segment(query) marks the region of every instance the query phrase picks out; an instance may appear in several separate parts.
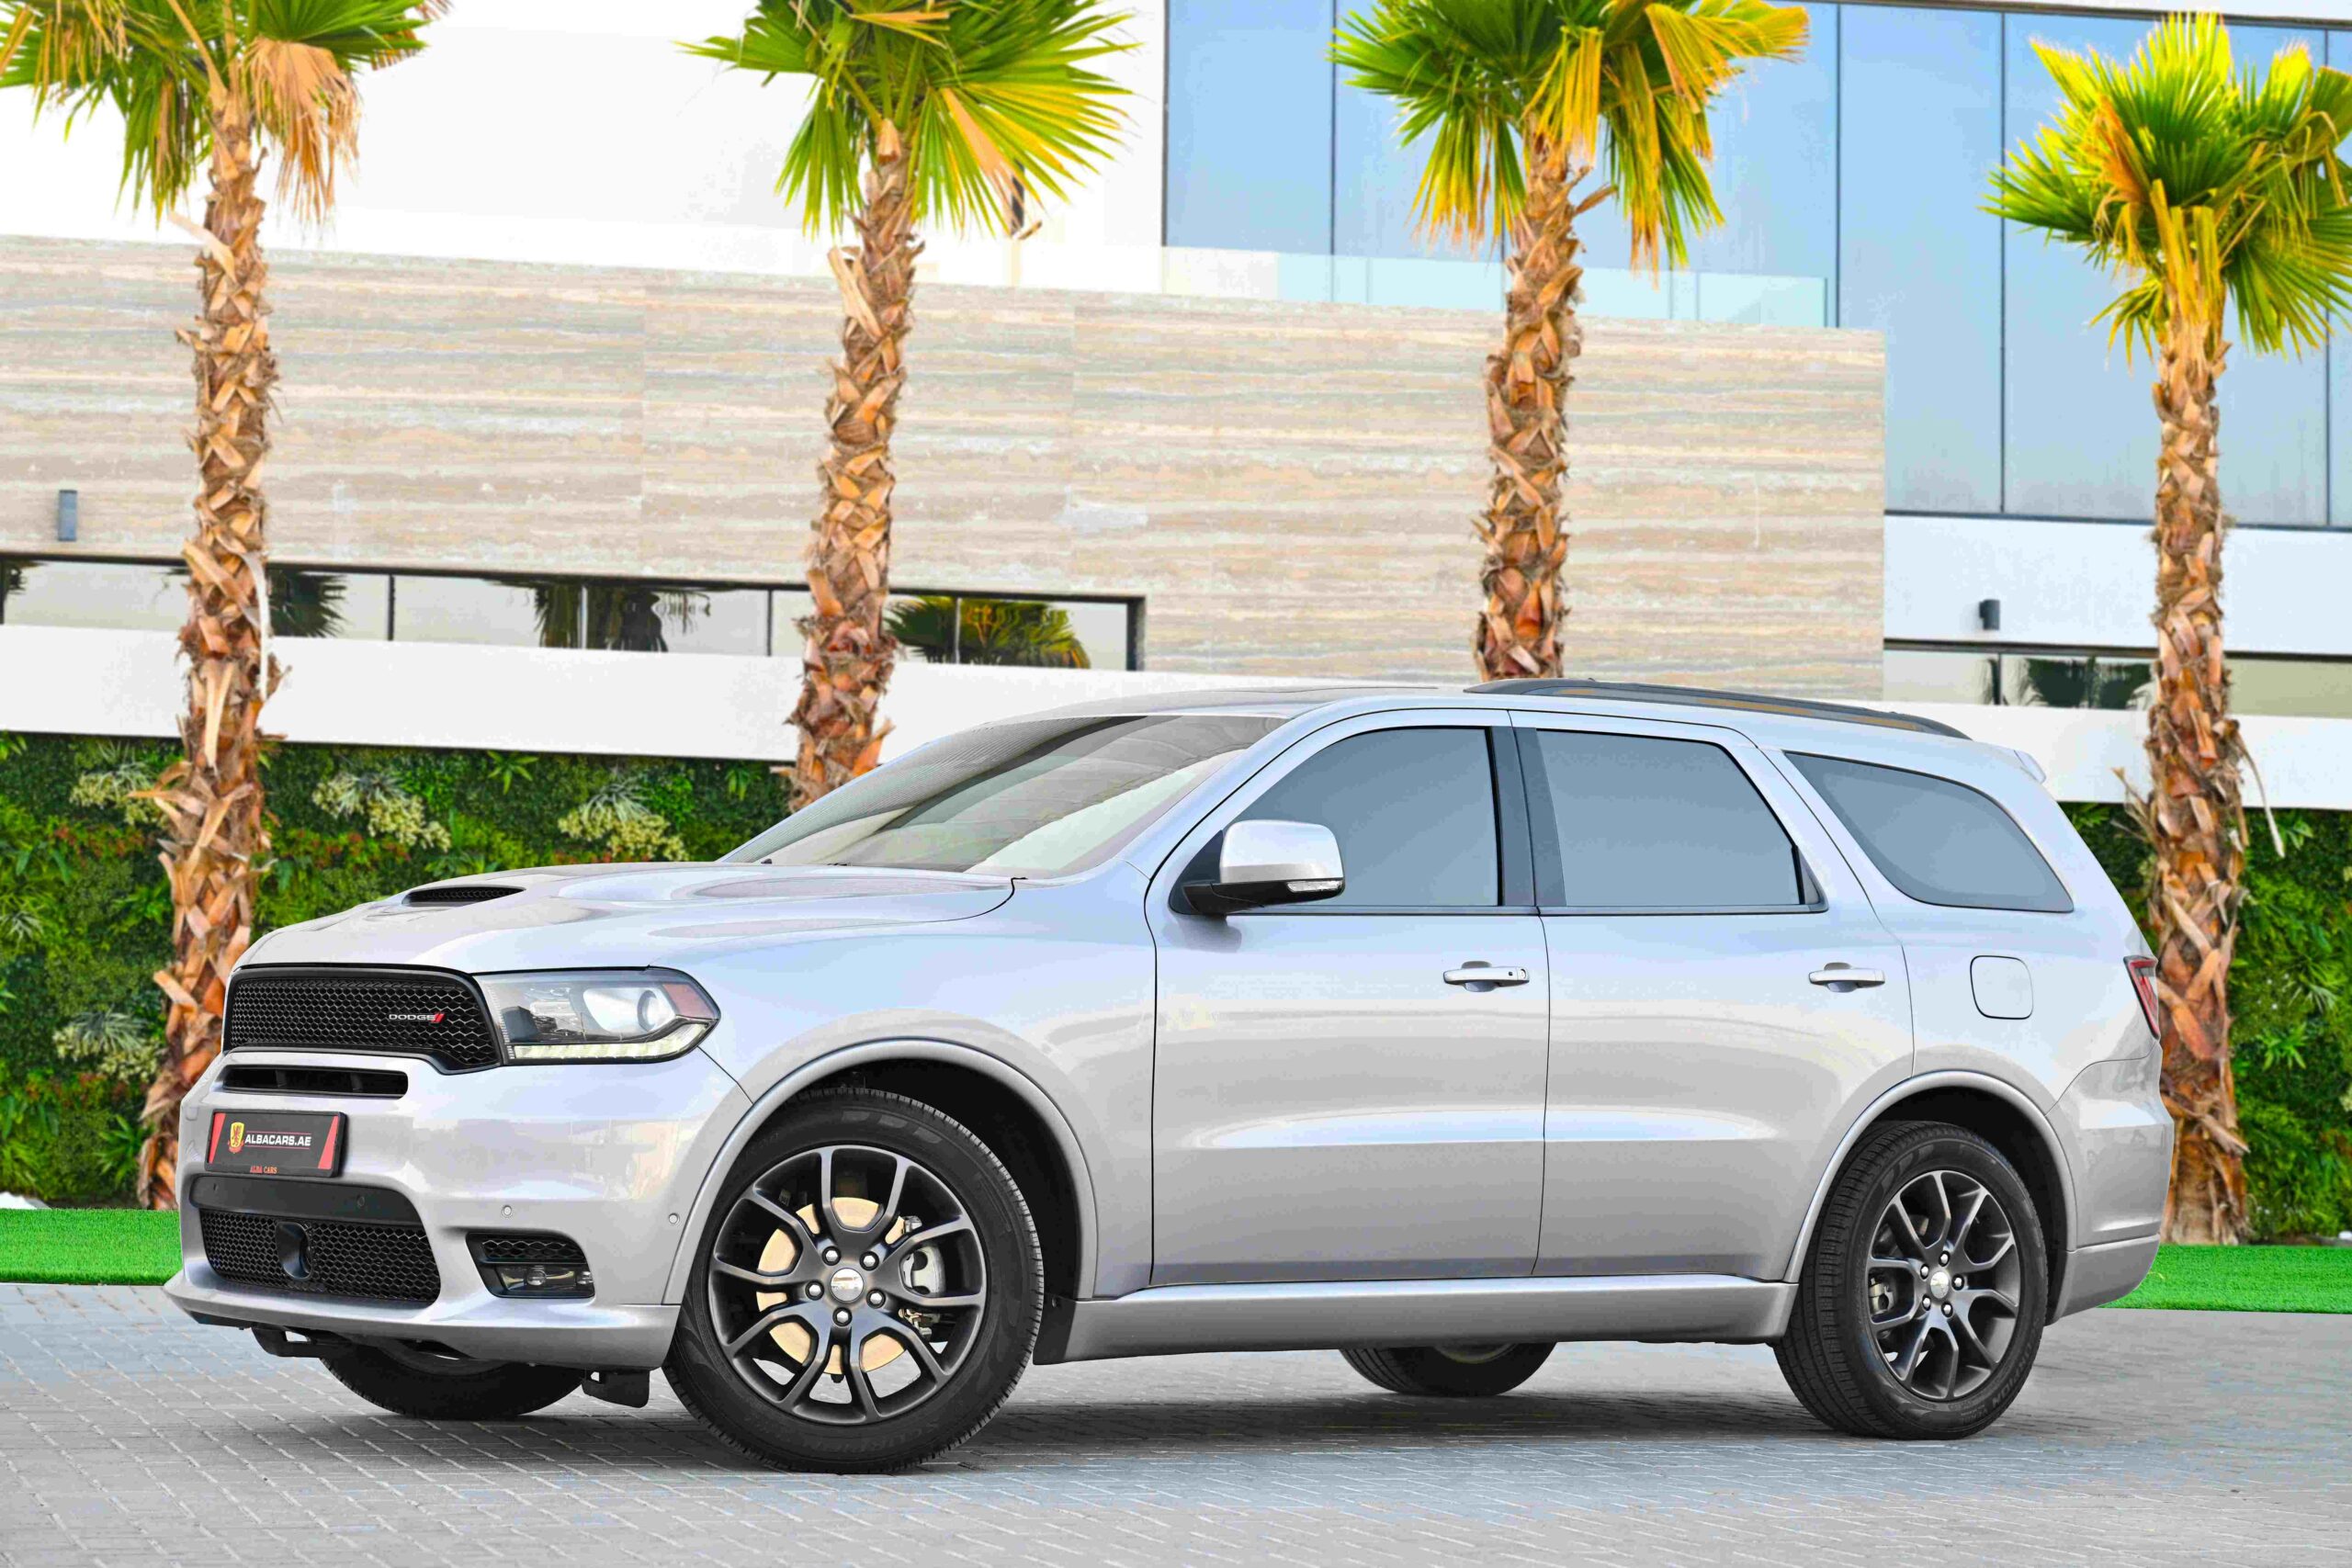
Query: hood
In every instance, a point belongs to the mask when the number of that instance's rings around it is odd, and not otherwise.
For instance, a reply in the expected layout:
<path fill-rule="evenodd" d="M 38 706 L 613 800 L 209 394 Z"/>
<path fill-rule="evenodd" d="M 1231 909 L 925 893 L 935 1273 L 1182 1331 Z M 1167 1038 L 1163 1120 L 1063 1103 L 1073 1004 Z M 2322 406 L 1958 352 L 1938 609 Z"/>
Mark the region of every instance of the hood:
<path fill-rule="evenodd" d="M 537 968 L 660 965 L 687 968 L 693 956 L 803 938 L 970 918 L 997 908 L 1012 895 L 1010 878 L 915 871 L 708 863 L 563 866 L 455 879 L 271 933 L 250 949 L 245 961 L 262 964 L 368 964 L 426 965 L 476 973 Z M 447 901 L 502 888 L 512 890 L 469 902 Z"/>

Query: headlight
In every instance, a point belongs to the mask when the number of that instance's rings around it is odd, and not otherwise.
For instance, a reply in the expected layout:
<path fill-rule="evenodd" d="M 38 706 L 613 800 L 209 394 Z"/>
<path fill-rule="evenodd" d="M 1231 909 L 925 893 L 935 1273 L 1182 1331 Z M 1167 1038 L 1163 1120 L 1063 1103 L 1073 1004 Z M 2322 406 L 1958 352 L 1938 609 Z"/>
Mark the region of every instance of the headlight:
<path fill-rule="evenodd" d="M 587 971 L 481 976 L 480 982 L 511 1061 L 518 1063 L 641 1061 L 672 1058 L 692 1048 L 718 1019 L 715 1005 L 691 979 L 669 970 Z"/>

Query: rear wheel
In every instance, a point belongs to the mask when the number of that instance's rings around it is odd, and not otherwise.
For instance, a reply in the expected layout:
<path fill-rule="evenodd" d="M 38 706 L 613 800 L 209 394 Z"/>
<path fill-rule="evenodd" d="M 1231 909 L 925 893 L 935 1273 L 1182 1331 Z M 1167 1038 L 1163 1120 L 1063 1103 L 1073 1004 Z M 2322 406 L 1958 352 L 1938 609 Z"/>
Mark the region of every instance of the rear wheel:
<path fill-rule="evenodd" d="M 1003 1165 L 972 1132 L 932 1106 L 876 1089 L 849 1089 L 811 1094 L 752 1143 L 732 1170 L 707 1228 L 665 1373 L 683 1402 L 742 1452 L 784 1468 L 841 1472 L 890 1471 L 929 1459 L 969 1437 L 995 1414 L 1026 1366 L 1043 1314 L 1042 1251 L 1028 1206 Z"/>
<path fill-rule="evenodd" d="M 2018 1174 L 1992 1145 L 1962 1127 L 1914 1122 L 1883 1128 L 1866 1140 L 1837 1179 L 1804 1267 L 1791 1324 L 1774 1350 L 1791 1389 L 1825 1423 L 1856 1435 L 1906 1438 L 1959 1438 L 1979 1432 L 2008 1409 L 2031 1371 L 2047 1310 L 2047 1265 L 2039 1216 Z"/>
<path fill-rule="evenodd" d="M 584 1377 L 579 1371 L 521 1363 L 481 1361 L 403 1347 L 361 1346 L 340 1352 L 323 1360 L 331 1374 L 363 1399 L 396 1414 L 427 1419 L 490 1421 L 519 1418 L 553 1404 L 578 1389 Z"/>
<path fill-rule="evenodd" d="M 1481 1397 L 1503 1394 L 1521 1385 L 1544 1365 L 1555 1348 L 1550 1342 L 1476 1346 L 1351 1348 L 1340 1351 L 1347 1362 L 1369 1381 L 1391 1393 L 1434 1397 Z"/>

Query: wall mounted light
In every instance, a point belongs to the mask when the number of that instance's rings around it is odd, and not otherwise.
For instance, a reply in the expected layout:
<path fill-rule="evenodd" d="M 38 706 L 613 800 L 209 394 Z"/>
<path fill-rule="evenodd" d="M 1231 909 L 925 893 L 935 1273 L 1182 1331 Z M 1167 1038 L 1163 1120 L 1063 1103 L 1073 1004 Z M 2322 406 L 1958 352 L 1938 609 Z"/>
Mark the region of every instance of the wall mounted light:
<path fill-rule="evenodd" d="M 2001 601 L 1996 598 L 1987 598 L 1980 601 L 1977 606 L 1977 615 L 1980 629 L 1985 632 L 1998 632 L 2001 628 Z"/>
<path fill-rule="evenodd" d="M 61 489 L 57 493 L 56 522 L 56 538 L 61 542 L 74 542 L 78 536 L 78 491 L 74 489 Z"/>

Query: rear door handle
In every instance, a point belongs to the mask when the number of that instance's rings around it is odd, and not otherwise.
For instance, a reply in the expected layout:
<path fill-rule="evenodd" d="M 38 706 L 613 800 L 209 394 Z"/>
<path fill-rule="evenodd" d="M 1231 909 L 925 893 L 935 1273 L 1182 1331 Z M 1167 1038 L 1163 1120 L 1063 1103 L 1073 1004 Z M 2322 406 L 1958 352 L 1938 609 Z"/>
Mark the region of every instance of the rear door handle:
<path fill-rule="evenodd" d="M 1484 988 L 1523 985 L 1529 982 L 1529 972 L 1523 967 L 1505 965 L 1499 966 L 1476 961 L 1443 972 L 1442 979 L 1450 985 Z"/>
<path fill-rule="evenodd" d="M 1885 975 L 1876 970 L 1857 968 L 1841 963 L 1833 963 L 1811 973 L 1808 977 L 1813 985 L 1835 988 L 1841 987 L 1858 988 L 1883 986 L 1885 982 Z"/>

